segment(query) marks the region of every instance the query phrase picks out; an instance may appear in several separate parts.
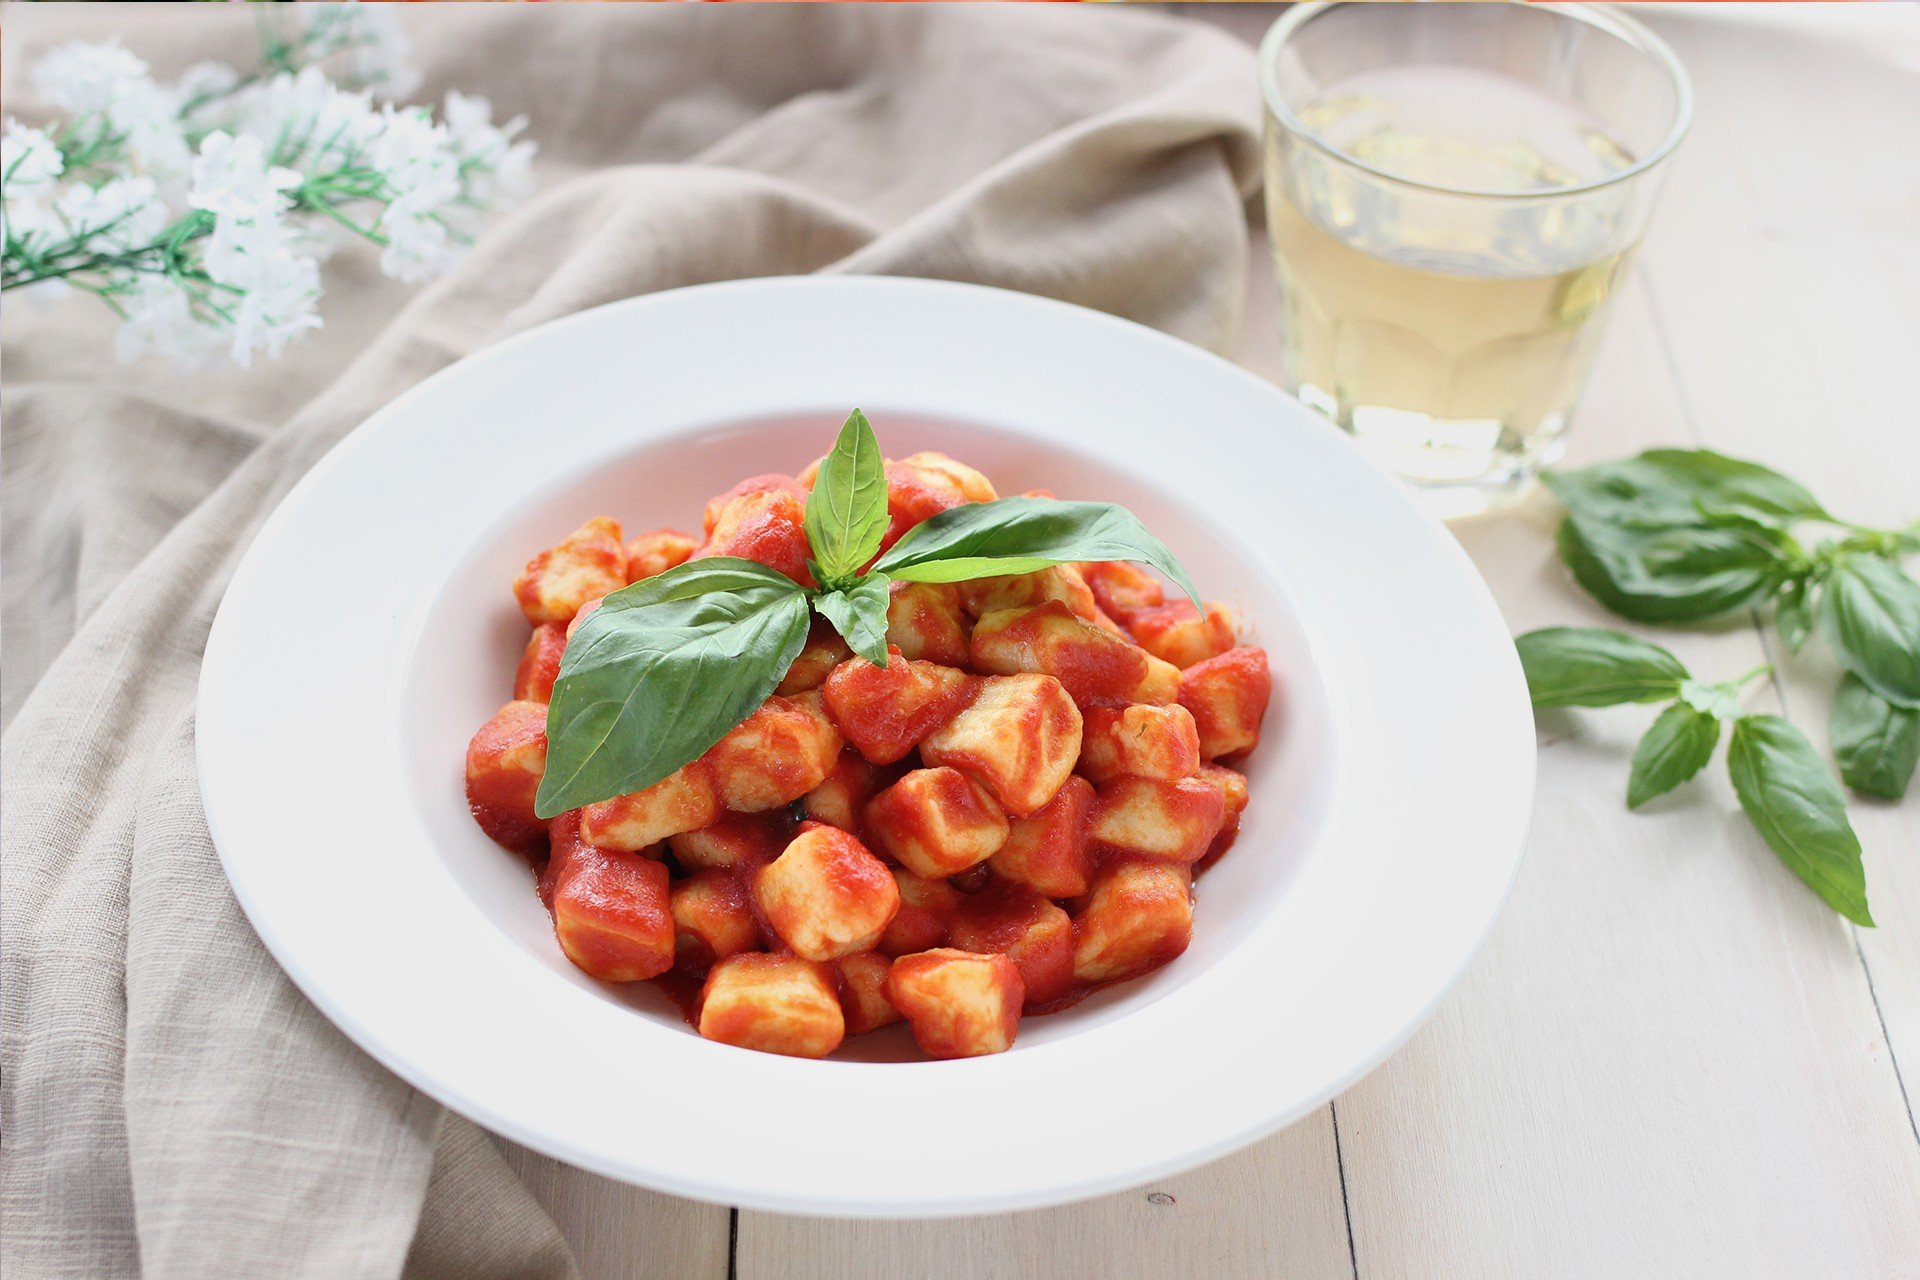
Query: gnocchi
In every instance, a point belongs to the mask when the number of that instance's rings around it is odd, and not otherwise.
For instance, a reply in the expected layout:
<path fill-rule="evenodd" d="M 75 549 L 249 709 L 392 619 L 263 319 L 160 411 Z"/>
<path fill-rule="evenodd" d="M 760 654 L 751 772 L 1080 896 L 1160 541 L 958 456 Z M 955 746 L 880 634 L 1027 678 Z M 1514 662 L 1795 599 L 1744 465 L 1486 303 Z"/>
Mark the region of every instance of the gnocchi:
<path fill-rule="evenodd" d="M 819 466 L 752 477 L 705 504 L 696 536 L 663 526 L 624 540 L 620 521 L 596 516 L 528 562 L 511 591 L 531 627 L 506 702 L 470 740 L 464 766 L 467 801 L 487 837 L 529 860 L 561 954 L 585 974 L 608 983 L 651 981 L 677 999 L 700 1036 L 736 1047 L 813 1059 L 895 1023 L 931 1058 L 964 1058 L 1009 1050 L 1023 1017 L 1049 1015 L 1103 986 L 1136 978 L 1180 956 L 1192 938 L 1195 878 L 1232 847 L 1250 802 L 1245 760 L 1259 746 L 1274 685 L 1267 658 L 1223 605 L 1195 604 L 1134 563 L 1090 561 L 952 583 L 888 583 L 884 667 L 856 655 L 837 631 L 818 618 L 770 696 L 703 753 L 653 785 L 539 820 L 534 804 L 547 764 L 547 714 L 571 636 L 610 593 L 706 556 L 742 556 L 813 587 L 804 512 Z M 934 514 L 998 496 L 985 475 L 940 453 L 886 461 L 886 548 Z"/>

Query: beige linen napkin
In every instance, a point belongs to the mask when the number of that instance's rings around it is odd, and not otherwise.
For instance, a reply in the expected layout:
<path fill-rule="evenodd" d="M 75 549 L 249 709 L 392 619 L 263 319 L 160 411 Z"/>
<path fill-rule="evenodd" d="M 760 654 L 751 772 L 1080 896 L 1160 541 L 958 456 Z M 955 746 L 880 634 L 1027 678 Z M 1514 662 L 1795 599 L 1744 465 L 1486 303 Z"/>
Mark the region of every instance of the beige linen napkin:
<path fill-rule="evenodd" d="M 484 1133 L 399 1082 L 348 1042 L 299 995 L 260 945 L 230 896 L 203 823 L 194 772 L 192 702 L 202 643 L 230 571 L 260 522 L 301 473 L 345 432 L 427 374 L 503 335 L 614 298 L 715 279 L 824 270 L 940 276 L 1031 290 L 1121 314 L 1218 348 L 1233 335 L 1247 257 L 1244 207 L 1256 169 L 1251 54 L 1225 37 L 1148 14 L 983 6 L 439 7 L 407 14 L 432 95 L 454 86 L 530 116 L 543 149 L 541 196 L 493 229 L 453 277 L 413 297 L 372 273 L 363 254 L 329 267 L 326 332 L 282 367 L 202 377 L 111 364 L 108 324 L 77 299 L 45 314 L 9 300 L 4 319 L 4 601 L 8 727 L 4 740 L 4 1070 L 3 1253 L 7 1277 L 561 1276 L 574 1273 L 563 1240 Z M 235 55 L 252 40 L 246 7 L 13 6 L 8 16 L 8 109 L 33 114 L 19 69 L 52 42 L 111 30 L 165 74 L 201 57 Z"/>

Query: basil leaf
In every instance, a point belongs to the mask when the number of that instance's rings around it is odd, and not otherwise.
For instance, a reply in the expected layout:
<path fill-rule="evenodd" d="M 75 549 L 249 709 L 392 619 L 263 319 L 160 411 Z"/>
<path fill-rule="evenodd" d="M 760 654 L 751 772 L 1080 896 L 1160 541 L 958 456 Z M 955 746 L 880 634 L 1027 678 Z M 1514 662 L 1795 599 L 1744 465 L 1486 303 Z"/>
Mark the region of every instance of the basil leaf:
<path fill-rule="evenodd" d="M 814 600 L 814 607 L 829 621 L 855 652 L 875 665 L 884 668 L 888 663 L 887 642 L 889 590 L 887 576 L 875 572 L 854 586 L 841 590 L 820 593 Z"/>
<path fill-rule="evenodd" d="M 1681 686 L 1679 696 L 1682 703 L 1703 714 L 1722 720 L 1735 720 L 1741 717 L 1743 710 L 1739 699 L 1740 687 L 1738 682 L 1715 683 L 1687 680 Z"/>
<path fill-rule="evenodd" d="M 1891 800 L 1902 799 L 1920 761 L 1920 710 L 1896 707 L 1878 695 L 1851 672 L 1842 678 L 1829 721 L 1830 742 L 1845 784 L 1858 792 Z"/>
<path fill-rule="evenodd" d="M 1683 702 L 1675 702 L 1660 715 L 1639 742 L 1632 760 L 1627 801 L 1631 810 L 1689 780 L 1708 763 L 1719 741 L 1720 719 Z"/>
<path fill-rule="evenodd" d="M 1735 722 L 1727 762 L 1735 791 L 1750 820 L 1784 863 L 1839 913 L 1856 924 L 1871 927 L 1859 841 L 1848 821 L 1844 794 L 1814 747 L 1793 724 L 1775 715 L 1750 715 Z"/>
<path fill-rule="evenodd" d="M 1557 627 L 1535 630 L 1515 640 L 1534 706 L 1604 706 L 1635 702 L 1649 702 L 1675 697 L 1688 676 L 1686 668 L 1668 651 L 1620 632 L 1602 628 Z"/>
<path fill-rule="evenodd" d="M 1920 586 L 1889 562 L 1873 556 L 1856 554 L 1838 557 L 1827 579 L 1822 600 L 1821 619 L 1842 664 L 1882 697 L 1899 707 L 1920 708 Z"/>
<path fill-rule="evenodd" d="M 1797 546 L 1786 532 L 1762 525 L 1618 524 L 1570 511 L 1558 534 L 1560 552 L 1579 583 L 1613 612 L 1640 622 L 1669 623 L 1701 620 L 1761 603 L 1798 569 Z"/>
<path fill-rule="evenodd" d="M 1776 630 L 1789 653 L 1797 654 L 1802 650 L 1813 629 L 1815 618 L 1815 586 L 1810 577 L 1802 576 L 1783 584 L 1776 598 L 1775 611 Z"/>
<path fill-rule="evenodd" d="M 1055 564 L 1080 561 L 1137 561 L 1158 569 L 1199 605 L 1199 594 L 1169 549 L 1124 508 L 1112 504 L 1019 497 L 959 506 L 940 513 L 909 530 L 875 565 L 875 569 L 902 581 L 949 582 L 1035 571 Z"/>
<path fill-rule="evenodd" d="M 766 701 L 805 644 L 810 615 L 805 592 L 789 578 L 755 562 L 728 556 L 692 561 L 608 595 L 567 644 L 548 711 L 548 758 L 534 809 L 541 818 L 648 787 L 699 756 Z"/>
<path fill-rule="evenodd" d="M 1797 520 L 1830 518 L 1805 487 L 1768 468 L 1708 450 L 1649 450 L 1634 457 L 1546 475 L 1546 484 L 1572 512 L 1615 523 L 1667 525 L 1693 522 L 1702 509 L 1750 515 L 1783 526 Z"/>
<path fill-rule="evenodd" d="M 805 507 L 805 529 L 813 558 L 815 578 L 825 587 L 841 586 L 856 575 L 878 551 L 889 521 L 886 481 L 882 456 L 870 422 L 858 408 L 845 421 L 835 444 L 819 468 Z"/>

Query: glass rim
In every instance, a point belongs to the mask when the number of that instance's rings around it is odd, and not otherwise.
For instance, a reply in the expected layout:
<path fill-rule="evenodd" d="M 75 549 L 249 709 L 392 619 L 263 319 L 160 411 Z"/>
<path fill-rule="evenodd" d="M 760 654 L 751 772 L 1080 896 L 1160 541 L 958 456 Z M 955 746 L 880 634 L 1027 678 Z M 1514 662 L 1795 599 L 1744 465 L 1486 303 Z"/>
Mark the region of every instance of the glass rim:
<path fill-rule="evenodd" d="M 1324 13 L 1366 0 L 1314 0 L 1293 6 L 1269 27 L 1258 48 L 1260 88 L 1266 109 L 1289 132 L 1329 158 L 1386 183 L 1434 194 L 1470 199 L 1516 202 L 1556 200 L 1585 195 L 1631 181 L 1657 168 L 1672 155 L 1691 127 L 1694 101 L 1690 78 L 1669 45 L 1638 21 L 1608 5 L 1578 4 L 1541 5 L 1518 0 L 1502 0 L 1516 7 L 1566 20 L 1583 22 L 1636 48 L 1665 70 L 1676 93 L 1673 123 L 1655 147 L 1628 167 L 1604 177 L 1570 185 L 1530 191 L 1497 191 L 1430 183 L 1381 169 L 1322 139 L 1305 125 L 1283 100 L 1275 79 L 1279 49 L 1297 29 Z"/>

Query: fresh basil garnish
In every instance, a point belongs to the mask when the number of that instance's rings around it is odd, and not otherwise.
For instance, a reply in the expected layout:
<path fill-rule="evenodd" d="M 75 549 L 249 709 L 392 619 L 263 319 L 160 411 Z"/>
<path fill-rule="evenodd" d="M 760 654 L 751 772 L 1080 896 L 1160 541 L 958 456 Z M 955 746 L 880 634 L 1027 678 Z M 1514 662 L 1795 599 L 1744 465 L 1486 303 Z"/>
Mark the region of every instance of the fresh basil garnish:
<path fill-rule="evenodd" d="M 1835 697 L 1829 723 L 1830 742 L 1844 782 L 1857 792 L 1891 800 L 1902 799 L 1920 761 L 1920 710 L 1898 707 L 1881 697 L 1855 675 L 1845 674 Z"/>
<path fill-rule="evenodd" d="M 1516 641 L 1533 703 L 1537 706 L 1603 706 L 1675 698 L 1688 674 L 1685 666 L 1664 649 L 1614 630 L 1564 627 L 1538 630 L 1519 637 Z"/>
<path fill-rule="evenodd" d="M 814 606 L 835 628 L 856 654 L 883 668 L 888 664 L 887 643 L 889 581 L 885 575 L 874 573 L 849 589 L 821 592 L 814 600 Z"/>
<path fill-rule="evenodd" d="M 697 758 L 766 701 L 804 646 L 809 626 L 808 601 L 802 588 L 788 577 L 755 562 L 728 556 L 692 561 L 608 595 L 567 644 L 548 710 L 548 756 L 534 811 L 542 818 L 650 786 Z"/>
<path fill-rule="evenodd" d="M 1784 863 L 1841 915 L 1861 926 L 1873 926 L 1867 902 L 1860 842 L 1848 822 L 1844 795 L 1814 747 L 1792 723 L 1773 715 L 1748 715 L 1734 724 L 1727 762 L 1735 791 L 1750 820 Z"/>
<path fill-rule="evenodd" d="M 1030 572 L 1058 564 L 1081 561 L 1136 561 L 1160 570 L 1198 605 L 1201 597 L 1170 550 L 1129 512 L 1114 504 L 1017 497 L 959 506 L 940 513 L 909 530 L 875 565 L 875 569 L 900 580 L 939 583 Z"/>
<path fill-rule="evenodd" d="M 886 481 L 883 462 L 876 437 L 865 415 L 856 407 L 845 421 L 835 444 L 819 468 L 805 507 L 805 529 L 813 560 L 813 573 L 823 589 L 831 591 L 849 585 L 878 551 L 889 521 Z"/>
<path fill-rule="evenodd" d="M 724 557 L 697 559 L 608 595 L 568 642 L 548 709 L 548 765 L 535 802 L 540 818 L 649 787 L 700 756 L 766 701 L 802 650 L 816 610 L 865 659 L 885 667 L 890 578 L 940 583 L 1023 572 L 1074 560 L 1137 560 L 1158 568 L 1198 602 L 1194 587 L 1170 551 L 1122 507 L 1021 498 L 958 506 L 915 527 L 869 569 L 890 521 L 884 461 L 867 416 L 855 409 L 818 470 L 804 510 L 809 567 L 818 586 L 811 590 L 754 561 Z"/>
<path fill-rule="evenodd" d="M 1631 760 L 1627 805 L 1633 809 L 1691 779 L 1707 764 L 1716 749 L 1720 734 L 1720 718 L 1678 701 L 1664 710 L 1640 741 Z"/>

